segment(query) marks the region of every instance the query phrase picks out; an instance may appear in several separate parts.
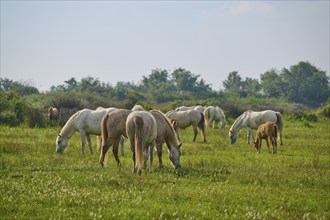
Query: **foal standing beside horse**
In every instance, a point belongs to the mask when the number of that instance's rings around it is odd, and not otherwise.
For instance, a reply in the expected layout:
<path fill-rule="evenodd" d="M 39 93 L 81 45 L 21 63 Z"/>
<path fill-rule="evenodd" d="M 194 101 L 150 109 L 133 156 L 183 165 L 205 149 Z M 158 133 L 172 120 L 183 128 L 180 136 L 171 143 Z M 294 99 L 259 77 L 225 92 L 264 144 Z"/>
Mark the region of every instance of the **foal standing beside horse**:
<path fill-rule="evenodd" d="M 281 145 L 283 144 L 282 140 L 282 136 L 283 122 L 282 115 L 278 112 L 276 112 L 271 110 L 259 111 L 261 112 L 255 111 L 251 111 L 249 110 L 240 115 L 233 124 L 230 129 L 229 132 L 230 143 L 233 144 L 236 142 L 238 133 L 241 128 L 244 127 L 248 130 L 247 137 L 247 142 L 249 145 L 251 136 L 254 142 L 254 138 L 252 130 L 253 129 L 257 129 L 260 125 L 265 123 L 268 122 L 272 122 L 277 124 L 278 128 L 278 135 L 280 139 L 280 143 Z"/>

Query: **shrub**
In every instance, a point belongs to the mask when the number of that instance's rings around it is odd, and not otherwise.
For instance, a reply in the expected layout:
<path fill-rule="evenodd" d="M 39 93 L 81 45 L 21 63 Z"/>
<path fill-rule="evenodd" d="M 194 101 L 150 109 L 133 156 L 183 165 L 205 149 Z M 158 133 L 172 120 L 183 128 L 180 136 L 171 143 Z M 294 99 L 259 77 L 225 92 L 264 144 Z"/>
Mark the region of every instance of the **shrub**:
<path fill-rule="evenodd" d="M 26 121 L 27 125 L 31 128 L 38 127 L 45 127 L 46 123 L 46 116 L 43 112 L 42 110 L 35 108 L 30 108 L 26 115 Z"/>
<path fill-rule="evenodd" d="M 25 114 L 28 111 L 29 107 L 28 103 L 27 103 L 23 97 L 19 95 L 15 92 L 0 92 L 0 124 L 3 124 L 11 126 L 17 126 L 23 123 Z"/>
<path fill-rule="evenodd" d="M 316 114 L 312 112 L 305 112 L 299 111 L 301 112 L 287 112 L 286 114 L 287 120 L 292 121 L 296 121 L 313 122 L 317 122 L 318 120 L 318 118 Z"/>
<path fill-rule="evenodd" d="M 316 112 L 318 112 L 318 116 L 319 115 L 322 117 L 330 118 L 330 97 L 329 97 L 327 102 Z"/>

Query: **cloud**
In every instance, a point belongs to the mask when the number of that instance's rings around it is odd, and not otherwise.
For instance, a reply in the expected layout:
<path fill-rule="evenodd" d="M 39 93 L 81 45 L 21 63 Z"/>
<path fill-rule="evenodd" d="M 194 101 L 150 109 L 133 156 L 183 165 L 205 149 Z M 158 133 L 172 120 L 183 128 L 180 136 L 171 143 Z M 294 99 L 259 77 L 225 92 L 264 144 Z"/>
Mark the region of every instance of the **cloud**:
<path fill-rule="evenodd" d="M 239 15 L 247 13 L 256 13 L 265 15 L 272 14 L 275 12 L 275 6 L 272 4 L 268 2 L 261 2 L 257 1 L 259 2 L 241 2 L 235 3 L 231 9 L 230 9 L 229 13 L 233 15 Z"/>

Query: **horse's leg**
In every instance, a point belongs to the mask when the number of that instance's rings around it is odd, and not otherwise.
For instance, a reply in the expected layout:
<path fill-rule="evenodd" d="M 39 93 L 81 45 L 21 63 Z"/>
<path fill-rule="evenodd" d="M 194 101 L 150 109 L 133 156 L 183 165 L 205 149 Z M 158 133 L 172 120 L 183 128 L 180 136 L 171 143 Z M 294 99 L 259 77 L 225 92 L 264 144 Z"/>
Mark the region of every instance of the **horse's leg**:
<path fill-rule="evenodd" d="M 93 154 L 93 150 L 91 140 L 90 134 L 87 134 L 86 136 L 90 151 L 91 154 Z"/>
<path fill-rule="evenodd" d="M 283 145 L 282 138 L 282 131 L 280 131 L 279 130 L 278 135 L 280 139 L 280 145 L 282 146 Z"/>
<path fill-rule="evenodd" d="M 152 168 L 153 158 L 153 152 L 155 145 L 153 142 L 149 147 L 149 155 L 150 159 L 149 166 L 149 172 L 152 172 Z"/>
<path fill-rule="evenodd" d="M 202 124 L 198 124 L 198 128 L 200 129 L 201 133 L 204 143 L 206 143 L 205 128 L 206 127 Z M 196 138 L 197 132 L 197 128 L 196 131 L 195 136 Z M 213 122 L 214 124 L 214 121 Z"/>
<path fill-rule="evenodd" d="M 124 154 L 124 138 L 125 137 L 121 136 L 120 140 L 120 144 L 121 148 L 120 146 L 121 153 L 121 156 L 125 155 Z"/>
<path fill-rule="evenodd" d="M 194 135 L 193 142 L 195 142 L 196 137 L 198 133 L 197 128 L 196 126 L 193 126 Z"/>
<path fill-rule="evenodd" d="M 271 152 L 269 145 L 269 143 L 268 138 L 265 139 L 266 141 L 269 152 Z"/>
<path fill-rule="evenodd" d="M 277 153 L 277 137 L 273 137 L 272 140 L 273 138 L 273 152 L 274 154 Z"/>
<path fill-rule="evenodd" d="M 101 150 L 102 140 L 102 136 L 100 135 L 98 136 L 97 137 L 97 151 L 100 152 Z"/>
<path fill-rule="evenodd" d="M 82 155 L 85 155 L 85 144 L 86 132 L 83 130 L 78 131 L 80 132 L 80 135 L 82 147 Z"/>
<path fill-rule="evenodd" d="M 160 143 L 156 143 L 157 151 L 157 153 L 159 161 L 159 168 L 162 168 L 163 167 L 162 156 L 162 144 Z"/>
<path fill-rule="evenodd" d="M 206 143 L 206 139 L 205 130 L 204 128 L 200 128 L 200 132 L 201 131 L 204 143 Z"/>
<path fill-rule="evenodd" d="M 143 165 L 143 169 L 145 169 L 147 166 L 147 162 L 149 158 L 150 152 L 150 146 L 146 143 L 145 143 L 141 146 L 145 146 L 143 148 L 143 156 L 144 160 L 142 161 L 144 161 Z"/>
<path fill-rule="evenodd" d="M 120 141 L 120 137 L 116 139 L 113 143 L 113 150 L 112 148 L 113 154 L 117 163 L 117 165 L 121 165 L 118 155 L 118 149 Z"/>
<path fill-rule="evenodd" d="M 104 164 L 105 156 L 112 143 L 111 142 L 110 140 L 106 140 L 105 139 L 104 144 L 101 149 L 100 159 L 99 162 L 102 167 L 104 167 Z"/>
<path fill-rule="evenodd" d="M 130 145 L 132 154 L 133 166 L 133 172 L 136 172 L 137 171 L 135 167 L 136 160 L 135 159 L 135 142 L 134 138 L 132 139 L 130 139 Z"/>
<path fill-rule="evenodd" d="M 247 127 L 247 132 L 248 130 L 247 135 L 247 144 L 250 144 L 250 137 L 252 137 L 252 140 L 255 141 L 253 133 L 251 128 Z"/>
<path fill-rule="evenodd" d="M 259 143 L 257 151 L 258 151 L 259 154 L 261 152 L 262 140 L 263 139 L 260 139 L 260 143 Z"/>

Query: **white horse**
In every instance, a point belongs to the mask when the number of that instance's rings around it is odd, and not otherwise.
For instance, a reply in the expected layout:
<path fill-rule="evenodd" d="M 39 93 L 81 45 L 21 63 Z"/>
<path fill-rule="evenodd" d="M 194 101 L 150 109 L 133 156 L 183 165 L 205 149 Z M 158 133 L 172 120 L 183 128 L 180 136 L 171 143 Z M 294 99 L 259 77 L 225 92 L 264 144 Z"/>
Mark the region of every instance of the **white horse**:
<path fill-rule="evenodd" d="M 115 110 L 117 108 L 110 108 L 106 109 L 100 109 L 96 110 L 84 109 L 77 112 L 71 116 L 64 126 L 61 131 L 58 135 L 56 139 L 56 152 L 60 153 L 64 151 L 68 144 L 68 141 L 75 132 L 79 130 L 82 146 L 82 154 L 85 155 L 85 141 L 86 137 L 88 142 L 91 154 L 93 154 L 93 151 L 91 143 L 90 134 L 97 135 L 101 135 L 101 121 L 103 116 L 110 112 Z"/>
<path fill-rule="evenodd" d="M 226 125 L 227 124 L 224 112 L 217 106 L 216 107 L 212 106 L 208 106 L 204 111 L 204 114 L 206 126 L 207 128 L 212 122 L 213 124 L 213 130 L 216 122 L 217 123 L 219 128 L 224 128 Z"/>
<path fill-rule="evenodd" d="M 271 122 L 276 123 L 279 129 L 278 130 L 278 135 L 280 139 L 280 144 L 282 145 L 283 144 L 282 140 L 282 136 L 283 122 L 282 115 L 278 112 L 277 112 L 271 110 L 267 110 L 259 112 L 251 111 L 249 110 L 240 115 L 233 124 L 230 129 L 229 132 L 230 143 L 233 144 L 235 143 L 237 139 L 237 135 L 239 131 L 242 127 L 244 127 L 248 130 L 247 137 L 247 142 L 249 145 L 251 136 L 254 142 L 254 136 L 252 130 L 253 129 L 257 129 L 260 125 L 265 123 L 267 122 Z"/>
<path fill-rule="evenodd" d="M 172 110 L 166 113 L 166 117 L 168 117 L 171 121 L 174 127 L 177 132 L 179 139 L 178 128 L 183 129 L 188 128 L 186 127 L 192 126 L 194 131 L 194 135 L 193 142 L 195 142 L 198 131 L 197 132 L 197 127 L 201 130 L 204 142 L 206 143 L 205 130 L 205 121 L 203 113 L 193 109 L 194 110 L 178 111 L 174 111 Z"/>

